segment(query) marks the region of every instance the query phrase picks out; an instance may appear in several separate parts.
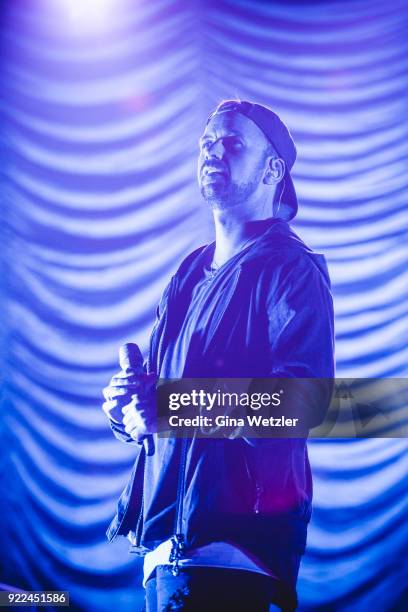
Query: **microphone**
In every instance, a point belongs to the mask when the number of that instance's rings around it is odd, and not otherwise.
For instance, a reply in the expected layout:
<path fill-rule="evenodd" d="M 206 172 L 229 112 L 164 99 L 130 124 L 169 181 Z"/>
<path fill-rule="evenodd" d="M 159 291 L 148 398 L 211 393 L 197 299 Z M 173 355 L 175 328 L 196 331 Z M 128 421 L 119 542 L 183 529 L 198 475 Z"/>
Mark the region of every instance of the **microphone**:
<path fill-rule="evenodd" d="M 131 370 L 135 375 L 141 376 L 145 374 L 143 363 L 143 357 L 139 347 L 137 344 L 128 342 L 119 348 L 119 363 L 122 370 L 126 371 Z M 145 450 L 147 455 L 153 455 L 155 450 L 153 436 L 149 434 L 142 437 Z"/>

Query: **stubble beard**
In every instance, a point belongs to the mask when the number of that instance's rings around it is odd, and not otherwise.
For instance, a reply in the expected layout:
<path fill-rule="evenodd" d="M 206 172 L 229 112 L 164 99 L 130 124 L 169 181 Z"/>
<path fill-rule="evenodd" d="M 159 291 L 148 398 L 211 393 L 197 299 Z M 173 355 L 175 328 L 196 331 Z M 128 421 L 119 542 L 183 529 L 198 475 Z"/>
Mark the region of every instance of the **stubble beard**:
<path fill-rule="evenodd" d="M 255 190 L 258 182 L 254 181 L 243 185 L 238 185 L 233 183 L 229 183 L 226 185 L 202 185 L 200 190 L 203 198 L 213 210 L 226 210 L 235 207 L 248 200 Z"/>

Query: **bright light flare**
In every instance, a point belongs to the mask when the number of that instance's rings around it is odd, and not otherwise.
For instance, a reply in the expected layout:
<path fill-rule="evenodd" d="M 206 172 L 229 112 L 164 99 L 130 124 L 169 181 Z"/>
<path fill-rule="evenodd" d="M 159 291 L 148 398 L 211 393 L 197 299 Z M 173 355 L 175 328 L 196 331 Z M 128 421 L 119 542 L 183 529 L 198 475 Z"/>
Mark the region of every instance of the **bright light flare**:
<path fill-rule="evenodd" d="M 68 20 L 77 27 L 85 30 L 94 29 L 98 29 L 109 24 L 113 14 L 115 5 L 115 0 L 59 0 L 63 9 L 64 9 Z"/>

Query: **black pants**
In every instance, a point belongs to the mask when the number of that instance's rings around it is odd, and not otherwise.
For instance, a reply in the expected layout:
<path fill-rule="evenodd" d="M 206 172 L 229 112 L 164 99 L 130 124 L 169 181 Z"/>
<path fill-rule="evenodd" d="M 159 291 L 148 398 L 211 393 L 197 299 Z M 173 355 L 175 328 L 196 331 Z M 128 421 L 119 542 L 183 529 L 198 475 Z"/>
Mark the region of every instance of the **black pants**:
<path fill-rule="evenodd" d="M 153 576 L 146 582 L 146 612 L 171 612 L 175 611 L 194 612 L 269 612 L 269 604 L 273 602 L 273 579 L 261 574 L 247 571 L 218 568 L 192 567 L 181 569 L 178 577 L 172 574 L 170 566 L 159 566 Z"/>

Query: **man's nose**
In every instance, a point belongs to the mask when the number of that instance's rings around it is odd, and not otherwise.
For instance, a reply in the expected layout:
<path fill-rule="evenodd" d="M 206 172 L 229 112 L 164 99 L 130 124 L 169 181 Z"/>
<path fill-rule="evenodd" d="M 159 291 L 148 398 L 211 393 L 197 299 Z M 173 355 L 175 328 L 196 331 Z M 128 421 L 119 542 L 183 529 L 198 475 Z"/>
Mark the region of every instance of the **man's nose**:
<path fill-rule="evenodd" d="M 207 159 L 215 158 L 220 159 L 224 156 L 225 150 L 225 148 L 222 139 L 217 139 L 215 142 L 210 145 L 207 149 L 206 155 Z"/>

